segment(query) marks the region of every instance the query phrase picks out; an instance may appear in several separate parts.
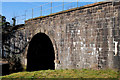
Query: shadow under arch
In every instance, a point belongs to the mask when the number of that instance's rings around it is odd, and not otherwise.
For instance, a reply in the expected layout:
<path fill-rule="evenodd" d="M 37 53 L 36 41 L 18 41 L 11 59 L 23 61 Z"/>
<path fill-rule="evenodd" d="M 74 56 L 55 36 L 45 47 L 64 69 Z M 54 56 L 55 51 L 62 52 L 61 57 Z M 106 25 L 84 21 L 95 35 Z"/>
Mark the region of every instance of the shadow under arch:
<path fill-rule="evenodd" d="M 54 49 L 51 41 L 49 37 L 44 33 L 39 33 L 34 36 L 33 37 L 30 42 L 29 44 L 27 56 L 27 71 L 33 71 L 42 70 L 55 69 L 55 65 L 54 62 L 55 58 Z"/>

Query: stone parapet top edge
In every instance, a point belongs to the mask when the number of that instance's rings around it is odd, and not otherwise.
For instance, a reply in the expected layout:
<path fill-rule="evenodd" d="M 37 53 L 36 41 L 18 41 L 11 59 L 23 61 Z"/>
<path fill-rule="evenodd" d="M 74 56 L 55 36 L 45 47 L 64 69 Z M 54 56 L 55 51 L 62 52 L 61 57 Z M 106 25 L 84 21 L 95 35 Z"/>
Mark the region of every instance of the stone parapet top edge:
<path fill-rule="evenodd" d="M 42 16 L 34 18 L 29 19 L 25 21 L 25 23 L 29 21 L 40 19 L 47 17 L 48 17 L 60 14 L 73 11 L 81 9 L 83 9 L 95 6 L 104 4 L 108 3 L 112 3 L 110 2 L 98 2 L 96 3 L 95 3 L 83 6 L 75 8 L 70 9 L 63 11 L 55 13 L 49 14 L 51 15 Z"/>

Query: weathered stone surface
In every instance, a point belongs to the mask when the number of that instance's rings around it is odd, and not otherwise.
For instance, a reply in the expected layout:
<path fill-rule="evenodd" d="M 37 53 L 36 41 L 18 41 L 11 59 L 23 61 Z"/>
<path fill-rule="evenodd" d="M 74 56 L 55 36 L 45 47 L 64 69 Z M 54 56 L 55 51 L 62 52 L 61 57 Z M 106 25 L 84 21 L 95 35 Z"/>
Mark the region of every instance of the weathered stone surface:
<path fill-rule="evenodd" d="M 109 68 L 120 69 L 120 3 L 113 6 L 111 2 L 105 2 L 107 3 L 102 3 L 84 8 L 82 8 L 67 12 L 51 16 L 44 17 L 39 19 L 26 21 L 26 23 L 24 27 L 24 29 L 20 29 L 13 31 L 13 35 L 15 36 L 10 38 L 10 42 L 8 39 L 7 43 L 10 43 L 11 51 L 17 53 L 16 55 L 19 55 L 23 57 L 19 57 L 24 65 L 25 64 L 27 51 L 28 46 L 29 42 L 34 35 L 41 32 L 47 34 L 50 38 L 53 44 L 53 45 L 55 52 L 55 68 L 58 69 L 76 69 L 87 68 L 102 69 Z M 115 42 L 118 42 L 117 49 L 117 55 L 115 55 Z"/>

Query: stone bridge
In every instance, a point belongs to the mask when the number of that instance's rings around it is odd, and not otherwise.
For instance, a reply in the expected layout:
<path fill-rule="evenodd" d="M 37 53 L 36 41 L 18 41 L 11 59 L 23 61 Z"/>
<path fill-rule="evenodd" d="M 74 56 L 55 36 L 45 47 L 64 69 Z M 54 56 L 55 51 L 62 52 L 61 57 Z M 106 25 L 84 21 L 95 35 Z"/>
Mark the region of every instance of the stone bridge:
<path fill-rule="evenodd" d="M 20 62 L 22 65 L 27 66 L 27 70 L 30 71 L 36 70 L 55 69 L 80 69 L 84 68 L 101 69 L 111 68 L 112 69 L 120 69 L 120 2 L 115 3 L 109 2 L 98 2 L 100 3 L 96 3 L 68 10 L 60 12 L 46 16 L 39 17 L 27 20 L 24 25 L 19 25 L 15 26 L 9 36 L 6 36 L 6 42 L 3 46 L 4 52 L 5 55 L 10 54 L 11 58 L 13 55 L 11 54 L 14 54 L 16 61 Z M 20 67 L 17 62 L 16 64 L 16 69 Z"/>

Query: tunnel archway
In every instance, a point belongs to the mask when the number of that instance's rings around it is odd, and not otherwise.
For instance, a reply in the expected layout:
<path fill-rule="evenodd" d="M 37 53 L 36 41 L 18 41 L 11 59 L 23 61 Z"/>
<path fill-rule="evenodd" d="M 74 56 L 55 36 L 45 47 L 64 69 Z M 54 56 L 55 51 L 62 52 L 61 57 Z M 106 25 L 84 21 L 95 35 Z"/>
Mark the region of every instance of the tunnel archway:
<path fill-rule="evenodd" d="M 54 49 L 52 43 L 50 39 L 46 34 L 42 33 L 39 33 L 35 35 L 31 40 L 29 44 L 27 56 L 27 71 L 34 71 L 41 70 L 54 69 L 55 68 L 54 63 L 55 58 Z"/>

